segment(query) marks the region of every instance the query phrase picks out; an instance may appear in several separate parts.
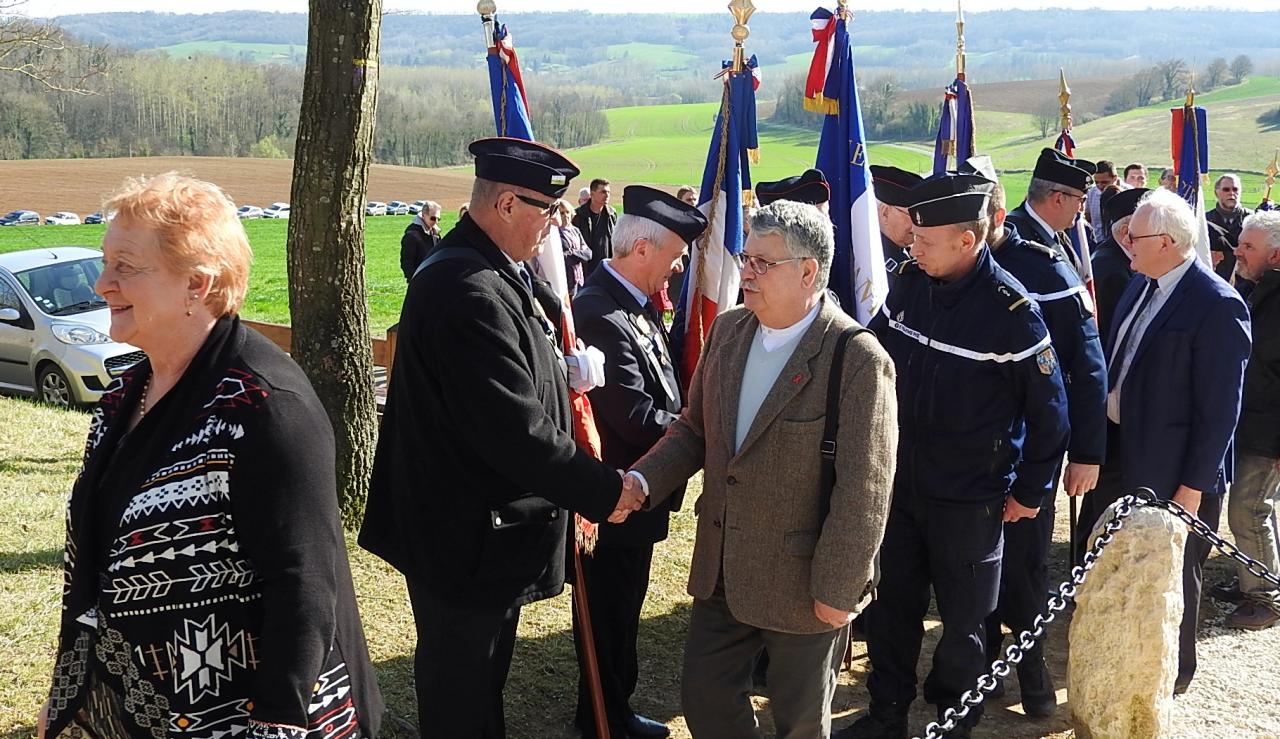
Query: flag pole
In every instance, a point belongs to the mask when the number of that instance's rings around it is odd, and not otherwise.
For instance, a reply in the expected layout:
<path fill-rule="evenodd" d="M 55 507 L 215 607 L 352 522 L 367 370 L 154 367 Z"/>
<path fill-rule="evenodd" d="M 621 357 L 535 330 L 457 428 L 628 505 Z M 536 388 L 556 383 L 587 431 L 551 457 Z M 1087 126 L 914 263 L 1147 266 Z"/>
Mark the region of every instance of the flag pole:
<path fill-rule="evenodd" d="M 957 34 L 957 43 L 956 64 L 957 78 L 961 80 L 965 80 L 966 72 L 966 63 L 964 29 L 965 23 L 962 6 L 962 0 L 957 0 L 957 18 L 956 22 Z"/>
<path fill-rule="evenodd" d="M 1280 175 L 1280 148 L 1277 148 L 1274 156 L 1271 162 L 1264 171 L 1267 176 L 1265 180 L 1266 187 L 1263 199 L 1264 203 L 1270 202 L 1271 198 L 1272 188 L 1277 176 Z"/>
<path fill-rule="evenodd" d="M 1064 134 L 1069 135 L 1072 125 L 1072 121 L 1070 99 L 1072 94 L 1065 77 L 1065 70 L 1060 67 L 1059 91 L 1058 98 L 1060 102 L 1059 112 L 1060 116 L 1060 127 Z M 1078 501 L 1076 496 L 1069 496 L 1069 539 L 1070 561 L 1073 567 L 1078 561 L 1077 533 L 1078 523 Z"/>

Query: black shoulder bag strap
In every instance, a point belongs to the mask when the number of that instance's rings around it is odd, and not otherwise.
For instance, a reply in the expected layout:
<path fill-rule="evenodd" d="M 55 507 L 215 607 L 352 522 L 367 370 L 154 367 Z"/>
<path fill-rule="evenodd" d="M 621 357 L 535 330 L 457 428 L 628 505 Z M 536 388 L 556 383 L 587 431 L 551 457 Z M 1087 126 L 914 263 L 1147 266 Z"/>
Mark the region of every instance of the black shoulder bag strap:
<path fill-rule="evenodd" d="M 493 267 L 486 258 L 473 248 L 453 246 L 435 250 L 429 257 L 420 264 L 414 272 L 414 276 L 429 266 L 450 259 L 463 259 L 487 267 Z"/>
<path fill-rule="evenodd" d="M 820 446 L 820 484 L 821 488 L 820 507 L 820 525 L 825 522 L 829 514 L 836 477 L 836 457 L 844 358 L 848 342 L 855 335 L 869 330 L 859 326 L 852 326 L 843 330 L 837 339 L 833 353 L 831 370 L 829 374 L 827 390 L 826 413 L 823 436 Z M 874 593 L 880 577 L 880 560 L 878 550 L 873 559 L 873 574 L 864 591 L 864 598 L 867 593 Z"/>

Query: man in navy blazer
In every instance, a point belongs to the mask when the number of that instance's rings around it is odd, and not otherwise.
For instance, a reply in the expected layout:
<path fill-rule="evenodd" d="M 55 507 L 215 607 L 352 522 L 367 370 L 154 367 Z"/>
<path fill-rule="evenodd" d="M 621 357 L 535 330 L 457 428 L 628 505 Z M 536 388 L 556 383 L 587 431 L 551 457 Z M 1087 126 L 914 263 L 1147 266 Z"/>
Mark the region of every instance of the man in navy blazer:
<path fill-rule="evenodd" d="M 1192 209 L 1175 193 L 1157 188 L 1142 200 L 1130 221 L 1127 242 L 1136 274 L 1119 300 L 1106 346 L 1108 365 L 1108 456 L 1097 488 L 1085 497 L 1080 530 L 1085 537 L 1108 505 L 1137 487 L 1150 487 L 1160 499 L 1172 499 L 1217 530 L 1225 488 L 1231 477 L 1231 443 L 1240 410 L 1243 375 L 1251 347 L 1249 312 L 1237 292 L 1195 254 L 1198 227 Z M 1209 550 L 1208 544 L 1194 535 L 1188 540 L 1184 562 L 1184 615 L 1180 633 L 1179 671 L 1174 693 L 1185 692 L 1196 669 L 1195 636 L 1201 592 L 1201 570 Z"/>

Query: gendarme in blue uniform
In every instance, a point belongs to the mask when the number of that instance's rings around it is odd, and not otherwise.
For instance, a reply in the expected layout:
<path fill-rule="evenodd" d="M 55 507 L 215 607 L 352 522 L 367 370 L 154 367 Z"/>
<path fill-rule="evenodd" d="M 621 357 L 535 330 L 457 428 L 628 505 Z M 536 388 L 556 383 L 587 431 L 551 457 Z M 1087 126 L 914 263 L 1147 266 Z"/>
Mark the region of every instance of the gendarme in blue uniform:
<path fill-rule="evenodd" d="M 872 701 L 870 720 L 903 721 L 916 692 L 916 671 L 931 586 L 943 617 L 943 635 L 933 654 L 933 665 L 923 687 L 924 697 L 941 711 L 955 705 L 985 669 L 985 617 L 995 609 L 1001 569 L 1004 501 L 1009 494 L 1025 507 L 1038 508 L 1054 488 L 1055 470 L 1068 441 L 1067 409 L 1061 371 L 1038 307 L 1027 296 L 1024 287 L 996 264 L 986 247 L 969 273 L 948 283 L 931 278 L 911 262 L 900 273 L 881 313 L 869 323 L 895 362 L 898 375 L 900 441 L 894 494 L 883 547 L 880 597 L 867 612 L 867 641 L 873 669 L 867 685 Z M 975 724 L 981 711 L 973 710 L 966 724 Z"/>
<path fill-rule="evenodd" d="M 933 279 L 908 262 L 881 312 L 869 323 L 895 361 L 898 373 L 898 392 L 902 422 L 896 490 L 931 500 L 965 504 L 1001 503 L 1008 493 L 1026 507 L 1038 508 L 1054 486 L 1054 471 L 1066 445 L 1068 430 L 1067 404 L 1059 363 L 1040 311 L 1021 284 L 995 262 L 985 247 L 971 273 L 948 284 Z"/>

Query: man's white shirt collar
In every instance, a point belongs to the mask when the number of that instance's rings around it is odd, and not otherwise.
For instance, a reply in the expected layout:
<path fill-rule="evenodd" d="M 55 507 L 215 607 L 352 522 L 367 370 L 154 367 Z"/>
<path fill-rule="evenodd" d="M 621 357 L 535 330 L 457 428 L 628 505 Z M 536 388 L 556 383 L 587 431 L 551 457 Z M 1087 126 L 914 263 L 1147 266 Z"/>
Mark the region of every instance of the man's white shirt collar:
<path fill-rule="evenodd" d="M 1057 231 L 1051 227 L 1037 213 L 1030 202 L 1026 202 L 1026 210 L 1031 216 L 1044 230 L 1044 231 L 1052 236 L 1056 236 Z"/>
<path fill-rule="evenodd" d="M 1163 293 L 1169 293 L 1174 288 L 1189 269 L 1198 256 L 1193 254 L 1182 263 L 1157 279 L 1158 289 Z"/>
<path fill-rule="evenodd" d="M 760 324 L 758 329 L 761 333 L 762 347 L 766 352 L 771 352 L 795 338 L 804 332 L 815 320 L 822 305 L 821 298 L 810 311 L 802 319 L 788 327 L 776 329 Z"/>

